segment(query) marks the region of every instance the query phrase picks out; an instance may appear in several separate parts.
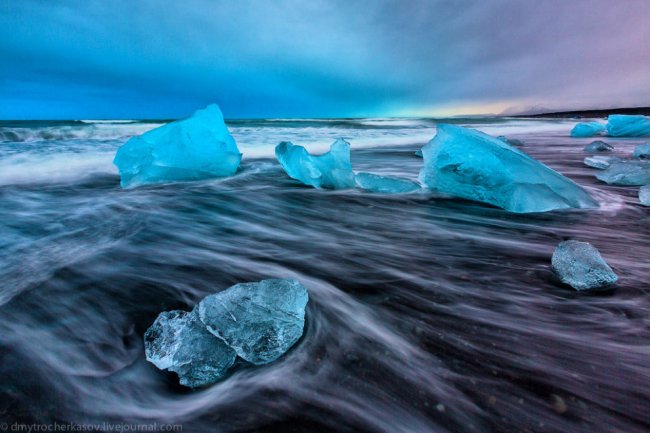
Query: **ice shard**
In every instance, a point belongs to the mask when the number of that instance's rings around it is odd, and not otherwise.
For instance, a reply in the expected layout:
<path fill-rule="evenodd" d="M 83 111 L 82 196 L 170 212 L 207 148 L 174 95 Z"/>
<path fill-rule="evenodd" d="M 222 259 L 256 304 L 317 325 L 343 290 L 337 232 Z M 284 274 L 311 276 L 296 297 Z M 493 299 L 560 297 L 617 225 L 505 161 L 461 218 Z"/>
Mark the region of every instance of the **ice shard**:
<path fill-rule="evenodd" d="M 342 139 L 337 139 L 331 146 L 329 152 L 321 155 L 310 155 L 304 147 L 285 142 L 278 144 L 275 149 L 275 155 L 285 171 L 290 177 L 310 186 L 317 188 L 344 189 L 355 187 L 354 175 L 350 160 L 350 144 Z"/>
<path fill-rule="evenodd" d="M 199 319 L 196 311 L 188 312 L 176 310 L 161 313 L 156 320 L 146 332 L 144 338 L 146 359 L 161 369 L 169 370 L 177 373 L 181 384 L 190 387 L 198 387 L 211 384 L 222 378 L 233 364 L 236 357 L 236 352 L 221 340 L 210 333 Z"/>
<path fill-rule="evenodd" d="M 646 144 L 641 144 L 636 146 L 634 150 L 633 155 L 634 158 L 645 159 L 650 159 L 650 143 L 644 143 Z"/>
<path fill-rule="evenodd" d="M 636 137 L 650 135 L 650 117 L 639 115 L 611 115 L 608 117 L 607 130 L 608 136 L 619 137 Z"/>
<path fill-rule="evenodd" d="M 172 122 L 130 139 L 117 150 L 114 160 L 120 174 L 122 187 L 127 188 L 147 184 L 195 180 L 234 175 L 240 165 L 241 155 L 233 138 L 225 125 L 222 113 L 217 105 L 213 104 L 203 109 L 197 111 L 189 118 Z"/>
<path fill-rule="evenodd" d="M 639 193 L 639 199 L 641 204 L 645 206 L 650 206 L 650 185 L 645 185 L 640 188 Z"/>
<path fill-rule="evenodd" d="M 605 169 L 609 167 L 613 163 L 622 161 L 620 158 L 611 156 L 593 155 L 594 156 L 589 156 L 584 159 L 584 164 L 593 168 L 601 169 Z"/>
<path fill-rule="evenodd" d="M 598 122 L 587 122 L 583 123 L 579 123 L 575 125 L 571 132 L 571 136 L 576 138 L 587 137 L 592 137 L 596 135 L 602 135 L 606 130 L 606 125 L 602 124 Z"/>
<path fill-rule="evenodd" d="M 642 185 L 650 184 L 650 161 L 623 161 L 612 163 L 604 170 L 596 174 L 596 178 L 608 184 L 617 185 L 639 186 Z"/>
<path fill-rule="evenodd" d="M 615 148 L 604 141 L 598 140 L 589 144 L 584 147 L 584 151 L 594 153 L 598 152 L 611 151 Z"/>
<path fill-rule="evenodd" d="M 420 182 L 427 187 L 448 195 L 492 204 L 512 212 L 522 213 L 547 211 L 557 209 L 598 207 L 598 203 L 578 185 L 517 149 L 495 138 L 475 130 L 454 125 L 442 124 L 437 126 L 437 135 L 423 148 L 424 166 L 420 173 Z"/>
<path fill-rule="evenodd" d="M 241 283 L 203 299 L 198 306 L 198 312 L 200 319 L 210 332 L 234 349 L 239 357 L 251 363 L 259 365 L 274 361 L 288 350 L 303 335 L 305 308 L 308 301 L 308 295 L 305 288 L 296 280 L 270 279 L 252 283 Z"/>
<path fill-rule="evenodd" d="M 579 291 L 587 290 L 604 289 L 617 281 L 618 277 L 604 260 L 597 249 L 589 243 L 572 240 L 568 240 L 560 243 L 556 248 L 552 257 L 552 269 L 562 282 L 570 286 Z"/>
<path fill-rule="evenodd" d="M 363 189 L 374 192 L 388 194 L 407 193 L 416 191 L 421 189 L 420 185 L 410 180 L 396 177 L 386 176 L 382 176 L 370 173 L 362 173 L 356 173 L 355 179 L 358 186 Z"/>
<path fill-rule="evenodd" d="M 501 135 L 496 138 L 510 145 L 515 146 L 523 146 L 524 144 L 521 140 L 512 138 L 509 138 L 505 136 Z"/>

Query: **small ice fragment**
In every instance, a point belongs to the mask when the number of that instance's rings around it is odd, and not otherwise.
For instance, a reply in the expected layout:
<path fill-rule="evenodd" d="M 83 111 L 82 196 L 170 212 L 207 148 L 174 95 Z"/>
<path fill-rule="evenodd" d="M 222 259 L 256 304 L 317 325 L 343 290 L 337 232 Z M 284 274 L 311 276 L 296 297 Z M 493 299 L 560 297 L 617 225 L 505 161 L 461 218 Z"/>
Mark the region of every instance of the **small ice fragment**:
<path fill-rule="evenodd" d="M 188 312 L 177 310 L 161 313 L 149 329 L 145 332 L 144 339 L 146 359 L 160 369 L 166 369 L 177 373 L 181 384 L 190 387 L 198 387 L 211 384 L 222 378 L 235 361 L 236 353 L 221 340 L 210 333 L 199 319 L 196 311 Z"/>
<path fill-rule="evenodd" d="M 608 117 L 607 130 L 608 136 L 619 137 L 636 137 L 650 135 L 650 117 L 639 115 L 611 115 Z"/>
<path fill-rule="evenodd" d="M 622 161 L 611 163 L 605 170 L 596 174 L 596 178 L 608 184 L 617 185 L 624 185 L 637 186 L 650 184 L 650 161 Z"/>
<path fill-rule="evenodd" d="M 597 249 L 589 243 L 572 240 L 568 240 L 560 243 L 556 248 L 552 257 L 552 269 L 562 282 L 571 286 L 578 291 L 606 288 L 617 281 L 617 276 L 603 259 Z"/>
<path fill-rule="evenodd" d="M 515 146 L 523 146 L 524 144 L 521 140 L 517 139 L 509 138 L 505 136 L 501 135 L 496 138 L 510 145 Z"/>
<path fill-rule="evenodd" d="M 640 188 L 639 193 L 639 199 L 641 204 L 645 206 L 650 206 L 650 185 L 645 185 Z"/>
<path fill-rule="evenodd" d="M 210 332 L 234 349 L 239 356 L 249 362 L 259 365 L 274 361 L 287 351 L 302 336 L 304 325 L 305 307 L 308 301 L 308 295 L 305 287 L 295 280 L 271 279 L 258 282 L 237 284 L 223 291 L 204 298 L 197 307 L 200 319 Z"/>
<path fill-rule="evenodd" d="M 178 181 L 186 181 L 234 175 L 240 163 L 241 155 L 233 138 L 225 125 L 222 113 L 215 103 L 203 109 L 197 111 L 189 118 L 172 122 L 131 138 L 118 149 L 113 162 L 120 172 L 122 188 L 127 188 L 148 184 Z"/>
<path fill-rule="evenodd" d="M 422 158 L 423 156 L 422 151 L 423 150 L 420 149 L 416 150 L 415 155 L 416 156 Z"/>
<path fill-rule="evenodd" d="M 594 156 L 589 156 L 584 159 L 584 164 L 591 167 L 599 169 L 605 169 L 609 167 L 613 163 L 622 161 L 617 157 L 598 155 L 592 155 Z"/>
<path fill-rule="evenodd" d="M 650 159 L 650 143 L 644 143 L 646 144 L 641 144 L 636 146 L 634 150 L 633 155 L 634 158 L 645 159 Z"/>
<path fill-rule="evenodd" d="M 321 155 L 310 155 L 304 147 L 287 142 L 280 142 L 275 149 L 275 155 L 285 171 L 290 177 L 308 185 L 318 188 L 345 189 L 354 187 L 355 183 L 350 160 L 350 144 L 339 137 L 331 146 L 329 152 Z"/>
<path fill-rule="evenodd" d="M 359 187 L 366 190 L 379 193 L 392 194 L 413 192 L 421 189 L 419 184 L 409 180 L 396 177 L 382 176 L 370 173 L 365 173 L 357 173 L 355 177 L 356 182 Z"/>
<path fill-rule="evenodd" d="M 584 123 L 579 123 L 575 125 L 571 132 L 571 136 L 576 138 L 587 137 L 591 137 L 596 135 L 600 135 L 605 132 L 606 126 L 598 122 L 586 122 Z"/>
<path fill-rule="evenodd" d="M 437 126 L 437 135 L 423 148 L 424 166 L 420 173 L 420 180 L 423 185 L 448 195 L 489 203 L 512 212 L 522 213 L 547 211 L 557 209 L 598 207 L 598 203 L 578 185 L 517 149 L 495 138 L 475 130 L 452 125 L 442 124 Z"/>
<path fill-rule="evenodd" d="M 596 152 L 611 151 L 615 148 L 604 141 L 598 140 L 597 141 L 593 141 L 593 142 L 584 147 L 584 151 L 595 153 Z"/>

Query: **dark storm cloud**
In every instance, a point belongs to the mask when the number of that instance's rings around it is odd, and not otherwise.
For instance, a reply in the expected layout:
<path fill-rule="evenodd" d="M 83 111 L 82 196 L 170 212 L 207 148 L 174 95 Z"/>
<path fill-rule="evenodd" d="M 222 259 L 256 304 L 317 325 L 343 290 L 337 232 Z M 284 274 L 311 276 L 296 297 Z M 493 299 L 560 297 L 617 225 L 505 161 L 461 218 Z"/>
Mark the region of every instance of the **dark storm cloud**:
<path fill-rule="evenodd" d="M 464 107 L 545 105 L 554 109 L 650 105 L 650 2 L 644 0 L 610 1 L 525 1 L 301 1 L 295 0 L 222 2 L 198 0 L 180 2 L 168 0 L 144 1 L 7 1 L 0 3 L 0 117 L 172 117 L 184 115 L 213 100 L 219 103 L 228 117 L 337 116 L 409 114 L 456 106 Z"/>

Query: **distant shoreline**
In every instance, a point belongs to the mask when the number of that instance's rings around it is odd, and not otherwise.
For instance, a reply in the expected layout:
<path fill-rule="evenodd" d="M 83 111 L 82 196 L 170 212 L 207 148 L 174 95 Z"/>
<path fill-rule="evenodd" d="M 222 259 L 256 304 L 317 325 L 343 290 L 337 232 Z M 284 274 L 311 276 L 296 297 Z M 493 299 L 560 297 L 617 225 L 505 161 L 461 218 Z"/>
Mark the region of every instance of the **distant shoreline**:
<path fill-rule="evenodd" d="M 634 108 L 617 108 L 609 109 L 587 110 L 553 112 L 534 114 L 511 115 L 504 117 L 525 118 L 601 118 L 613 114 L 638 115 L 643 115 L 650 116 L 650 107 L 636 107 Z"/>

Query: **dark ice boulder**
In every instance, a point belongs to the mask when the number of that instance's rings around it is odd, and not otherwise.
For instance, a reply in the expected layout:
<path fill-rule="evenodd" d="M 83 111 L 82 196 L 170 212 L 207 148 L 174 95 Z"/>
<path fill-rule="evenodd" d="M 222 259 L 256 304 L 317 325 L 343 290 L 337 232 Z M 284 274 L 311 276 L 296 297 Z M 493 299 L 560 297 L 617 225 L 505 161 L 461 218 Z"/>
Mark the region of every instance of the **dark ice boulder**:
<path fill-rule="evenodd" d="M 584 151 L 589 152 L 595 153 L 597 152 L 612 151 L 614 148 L 610 145 L 600 140 L 596 140 L 598 141 L 593 141 L 593 142 L 584 147 Z"/>
<path fill-rule="evenodd" d="M 621 161 L 612 163 L 604 170 L 596 174 L 596 178 L 608 184 L 617 185 L 637 186 L 650 184 L 650 161 Z"/>
<path fill-rule="evenodd" d="M 414 192 L 421 189 L 420 185 L 410 180 L 396 177 L 386 176 L 382 176 L 370 173 L 361 172 L 356 174 L 355 179 L 358 186 L 363 189 L 374 192 L 388 194 L 394 194 Z"/>
<path fill-rule="evenodd" d="M 198 387 L 211 384 L 222 378 L 233 364 L 236 357 L 235 351 L 208 331 L 200 320 L 196 311 L 188 312 L 176 310 L 161 313 L 156 320 L 146 332 L 144 338 L 146 359 L 160 369 L 172 371 L 178 374 L 180 384 L 190 387 Z"/>
<path fill-rule="evenodd" d="M 579 291 L 590 290 L 605 289 L 617 281 L 618 277 L 603 259 L 597 249 L 589 243 L 572 240 L 568 240 L 560 243 L 556 248 L 552 257 L 552 269 L 561 281 Z"/>
<path fill-rule="evenodd" d="M 519 139 L 509 138 L 505 136 L 501 135 L 496 138 L 512 146 L 516 146 L 520 147 L 524 145 L 524 143 L 520 140 Z"/>
<path fill-rule="evenodd" d="M 650 117 L 639 115 L 611 115 L 608 117 L 607 130 L 607 135 L 614 137 L 638 137 L 648 135 L 650 135 Z"/>
<path fill-rule="evenodd" d="M 258 282 L 237 284 L 223 291 L 204 298 L 197 307 L 200 319 L 210 332 L 234 349 L 239 357 L 251 363 L 259 365 L 268 363 L 277 359 L 296 343 L 303 334 L 305 310 L 308 299 L 307 290 L 296 280 L 270 279 Z"/>
<path fill-rule="evenodd" d="M 533 212 L 542 212 L 556 209 L 575 208 L 591 208 L 598 207 L 598 203 L 585 192 L 580 186 L 517 149 L 495 138 L 475 130 L 454 125 L 442 124 L 437 126 L 437 134 L 423 149 L 424 166 L 420 173 L 420 182 L 430 188 L 448 195 L 492 204 L 512 212 L 522 213 Z"/>
<path fill-rule="evenodd" d="M 355 187 L 354 175 L 350 160 L 350 144 L 342 139 L 337 139 L 331 146 L 329 152 L 321 155 L 310 155 L 304 147 L 295 145 L 289 142 L 280 142 L 275 149 L 275 155 L 285 171 L 290 177 L 310 186 L 317 188 L 346 189 Z"/>
<path fill-rule="evenodd" d="M 197 111 L 189 118 L 172 122 L 130 139 L 117 150 L 114 160 L 120 174 L 122 187 L 127 188 L 148 184 L 195 180 L 234 175 L 240 165 L 241 155 L 233 138 L 225 125 L 222 113 L 217 105 L 213 104 L 203 109 Z"/>

